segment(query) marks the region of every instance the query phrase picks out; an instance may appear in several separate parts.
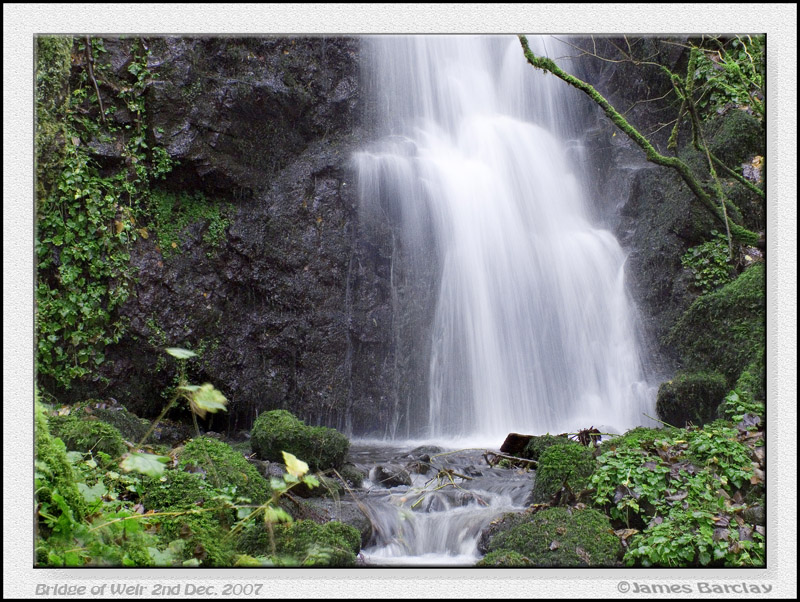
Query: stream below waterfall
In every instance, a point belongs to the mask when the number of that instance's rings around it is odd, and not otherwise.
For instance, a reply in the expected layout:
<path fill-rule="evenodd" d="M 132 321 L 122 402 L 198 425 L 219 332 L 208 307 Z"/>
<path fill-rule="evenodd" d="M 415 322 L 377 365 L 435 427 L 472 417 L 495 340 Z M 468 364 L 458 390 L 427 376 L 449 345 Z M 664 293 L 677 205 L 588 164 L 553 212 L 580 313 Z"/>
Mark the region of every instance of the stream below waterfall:
<path fill-rule="evenodd" d="M 453 449 L 430 445 L 416 445 L 412 442 L 354 442 L 350 451 L 350 461 L 369 476 L 355 493 L 362 512 L 367 515 L 372 525 L 372 536 L 361 552 L 362 564 L 369 567 L 449 566 L 466 567 L 475 565 L 483 555 L 479 549 L 480 535 L 491 521 L 505 513 L 524 510 L 533 486 L 533 473 L 519 469 L 488 466 L 485 454 L 489 448 Z M 398 483 L 406 475 L 410 478 L 410 483 Z M 380 479 L 393 479 L 386 482 L 383 486 Z"/>

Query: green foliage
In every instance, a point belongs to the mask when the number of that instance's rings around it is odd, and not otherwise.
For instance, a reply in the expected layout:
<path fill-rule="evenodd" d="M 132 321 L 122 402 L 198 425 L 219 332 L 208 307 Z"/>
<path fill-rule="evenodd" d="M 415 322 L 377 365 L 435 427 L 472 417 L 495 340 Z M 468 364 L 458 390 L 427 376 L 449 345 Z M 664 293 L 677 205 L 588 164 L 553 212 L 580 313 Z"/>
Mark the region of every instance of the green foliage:
<path fill-rule="evenodd" d="M 258 456 L 268 461 L 281 461 L 283 451 L 287 451 L 306 460 L 313 471 L 325 470 L 329 468 L 338 468 L 342 466 L 349 448 L 349 439 L 334 429 L 323 427 L 309 427 L 285 410 L 274 410 L 260 414 L 254 423 L 251 433 L 251 447 Z"/>
<path fill-rule="evenodd" d="M 765 415 L 765 407 L 763 403 L 757 402 L 752 400 L 752 396 L 745 392 L 742 392 L 739 388 L 728 393 L 723 402 L 718 408 L 718 414 L 720 418 L 727 419 L 734 423 L 738 423 L 744 419 L 746 414 L 751 414 L 763 418 Z"/>
<path fill-rule="evenodd" d="M 684 268 L 688 268 L 694 276 L 694 284 L 703 295 L 730 281 L 733 273 L 733 267 L 729 261 L 729 250 L 727 237 L 714 229 L 711 233 L 712 240 L 691 248 L 681 257 L 681 263 Z"/>
<path fill-rule="evenodd" d="M 523 566 L 552 567 L 576 567 L 580 566 L 609 567 L 618 565 L 621 552 L 620 540 L 613 534 L 608 518 L 595 509 L 572 509 L 554 507 L 538 511 L 531 519 L 496 533 L 490 540 L 487 548 L 488 553 L 482 566 L 514 566 L 518 563 Z M 498 564 L 502 561 L 512 561 L 512 565 Z"/>
<path fill-rule="evenodd" d="M 726 40 L 713 37 L 697 55 L 694 77 L 699 94 L 697 105 L 704 110 L 704 115 L 712 115 L 730 105 L 738 107 L 749 107 L 760 116 L 764 117 L 764 86 L 766 69 L 764 36 L 737 36 Z"/>
<path fill-rule="evenodd" d="M 690 423 L 700 426 L 714 419 L 717 407 L 724 397 L 728 389 L 725 377 L 717 372 L 699 372 L 697 373 L 680 373 L 671 380 L 661 384 L 658 391 L 656 407 L 659 418 L 676 427 L 682 427 Z"/>
<path fill-rule="evenodd" d="M 576 494 L 587 486 L 596 466 L 594 456 L 591 448 L 572 442 L 565 442 L 552 445 L 544 450 L 539 457 L 532 497 L 533 503 L 545 503 L 564 486 L 569 487 Z"/>
<path fill-rule="evenodd" d="M 147 231 L 135 224 L 149 191 L 153 158 L 145 139 L 144 89 L 153 76 L 147 69 L 147 53 L 139 50 L 135 41 L 130 69 L 134 82 L 125 82 L 116 100 L 130 108 L 136 123 L 119 126 L 104 118 L 116 105 L 103 106 L 103 114 L 88 69 L 75 74 L 76 87 L 69 93 L 70 49 L 85 52 L 84 41 L 75 42 L 70 38 L 39 37 L 37 41 L 37 218 L 36 256 L 37 260 L 36 308 L 37 368 L 40 383 L 52 390 L 69 390 L 75 381 L 89 377 L 105 360 L 104 347 L 119 341 L 126 325 L 114 312 L 129 296 L 134 276 L 130 263 L 130 245 Z M 91 144 L 120 140 L 123 160 L 118 168 L 101 169 L 92 156 Z M 94 70 L 98 75 L 108 72 L 108 65 L 97 55 L 105 52 L 101 39 L 93 39 L 90 51 L 94 58 Z M 162 177 L 170 165 L 162 151 L 158 154 L 156 172 Z"/>
<path fill-rule="evenodd" d="M 753 475 L 749 448 L 738 439 L 739 431 L 722 420 L 700 429 L 667 429 L 661 437 L 643 444 L 633 439 L 603 453 L 598 459 L 599 466 L 592 478 L 595 489 L 595 503 L 606 508 L 612 518 L 640 530 L 629 542 L 624 560 L 628 565 L 659 566 L 750 566 L 763 564 L 764 550 L 763 531 L 746 524 L 738 518 L 745 506 L 735 502 L 752 482 Z"/>
<path fill-rule="evenodd" d="M 597 461 L 599 465 L 590 481 L 595 490 L 595 503 L 601 506 L 609 506 L 609 516 L 630 526 L 636 523 L 636 519 L 647 515 L 652 504 L 664 497 L 670 468 L 657 454 L 651 454 L 635 447 L 621 446 L 614 450 L 600 455 Z"/>
<path fill-rule="evenodd" d="M 226 229 L 231 225 L 227 215 L 230 206 L 207 200 L 201 192 L 191 193 L 183 192 L 178 194 L 158 189 L 150 197 L 150 214 L 152 221 L 151 227 L 157 235 L 159 247 L 164 257 L 169 257 L 179 253 L 182 243 L 182 234 L 189 225 L 202 221 L 206 222 L 203 241 L 213 248 L 217 247 L 224 238 Z"/>
<path fill-rule="evenodd" d="M 51 416 L 47 419 L 51 434 L 63 440 L 67 449 L 82 452 L 102 452 L 117 459 L 128 450 L 118 429 L 111 425 L 99 420 L 81 419 L 73 415 Z"/>

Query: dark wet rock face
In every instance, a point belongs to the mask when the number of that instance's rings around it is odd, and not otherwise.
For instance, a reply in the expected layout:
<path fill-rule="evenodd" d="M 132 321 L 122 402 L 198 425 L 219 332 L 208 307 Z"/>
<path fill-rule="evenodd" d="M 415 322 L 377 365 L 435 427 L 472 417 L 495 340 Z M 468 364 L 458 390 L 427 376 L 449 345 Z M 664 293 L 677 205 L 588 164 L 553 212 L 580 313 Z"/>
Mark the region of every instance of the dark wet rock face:
<path fill-rule="evenodd" d="M 379 398 L 388 381 L 391 313 L 385 257 L 392 252 L 359 241 L 356 186 L 350 163 L 352 154 L 364 141 L 359 80 L 359 41 L 353 38 L 156 38 L 144 40 L 150 50 L 149 69 L 158 76 L 146 92 L 148 131 L 177 163 L 162 185 L 167 192 L 203 193 L 207 203 L 223 206 L 229 223 L 215 248 L 208 243 L 209 219 L 197 218 L 182 231 L 177 249 L 159 249 L 156 235 L 139 241 L 131 257 L 139 280 L 122 312 L 130 321 L 126 337 L 109 351 L 104 370 L 116 397 L 137 414 L 153 415 L 164 405 L 163 391 L 172 383 L 176 364 L 159 349 L 169 345 L 203 351 L 200 358 L 189 361 L 189 382 L 213 382 L 230 400 L 229 413 L 214 416 L 210 429 L 233 431 L 248 429 L 259 411 L 287 407 L 310 423 L 362 430 L 388 412 Z M 106 40 L 113 69 L 123 73 L 130 61 L 131 41 Z M 98 147 L 97 152 L 113 162 L 114 149 Z M 353 400 L 364 405 L 365 412 L 353 411 Z M 344 419 L 349 414 L 361 417 L 349 424 Z"/>

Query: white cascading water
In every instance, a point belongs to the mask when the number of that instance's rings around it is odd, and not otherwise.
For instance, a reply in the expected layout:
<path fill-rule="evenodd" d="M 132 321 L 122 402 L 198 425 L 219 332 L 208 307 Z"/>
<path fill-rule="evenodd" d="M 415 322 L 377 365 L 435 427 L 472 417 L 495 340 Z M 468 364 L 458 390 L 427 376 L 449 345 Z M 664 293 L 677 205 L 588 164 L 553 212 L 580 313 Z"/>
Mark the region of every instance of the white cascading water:
<path fill-rule="evenodd" d="M 428 403 L 414 404 L 423 427 L 409 436 L 459 448 L 464 441 L 498 447 L 509 432 L 533 434 L 570 432 L 591 426 L 621 431 L 645 423 L 654 403 L 653 389 L 647 386 L 638 349 L 635 313 L 626 293 L 624 279 L 625 254 L 612 234 L 590 224 L 580 179 L 581 167 L 574 152 L 581 127 L 569 109 L 575 93 L 562 81 L 528 67 L 516 37 L 415 36 L 370 38 L 366 47 L 385 138 L 376 146 L 355 156 L 364 219 L 390 208 L 408 262 L 438 262 L 438 294 L 431 334 Z M 371 564 L 468 564 L 478 559 L 477 538 L 481 528 L 501 512 L 525 507 L 525 484 L 495 480 L 479 461 L 470 468 L 482 476 L 452 489 L 477 491 L 478 500 L 439 499 L 440 508 L 412 508 L 412 500 L 425 495 L 427 479 L 416 475 L 413 487 L 398 487 L 387 499 L 369 504 L 375 523 L 383 525 L 366 555 Z M 571 50 L 554 39 L 530 38 L 533 51 L 557 59 Z M 425 257 L 423 240 L 432 230 L 437 257 Z"/>
<path fill-rule="evenodd" d="M 428 409 L 428 436 L 501 438 L 511 431 L 527 433 L 561 432 L 594 425 L 609 425 L 621 430 L 647 422 L 643 415 L 652 404 L 637 346 L 634 313 L 625 291 L 624 273 L 625 254 L 612 234 L 589 223 L 580 183 L 561 137 L 576 128 L 567 105 L 568 85 L 527 65 L 517 38 L 416 36 L 380 38 L 369 40 L 383 121 L 392 134 L 378 151 L 357 154 L 362 203 L 368 206 L 390 190 L 402 214 L 406 247 L 413 250 L 421 219 L 432 219 L 440 255 L 441 276 L 435 320 L 433 324 Z M 553 57 L 570 52 L 556 41 L 532 38 L 533 50 Z"/>

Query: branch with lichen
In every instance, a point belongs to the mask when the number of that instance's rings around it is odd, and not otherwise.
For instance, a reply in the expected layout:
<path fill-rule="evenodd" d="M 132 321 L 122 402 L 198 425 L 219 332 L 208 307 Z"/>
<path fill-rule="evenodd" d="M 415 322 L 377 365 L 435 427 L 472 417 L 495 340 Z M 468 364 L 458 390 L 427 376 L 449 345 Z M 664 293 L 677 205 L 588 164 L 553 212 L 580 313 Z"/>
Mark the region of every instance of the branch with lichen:
<path fill-rule="evenodd" d="M 524 35 L 519 35 L 525 58 L 534 67 L 550 73 L 589 96 L 604 112 L 611 121 L 645 152 L 647 160 L 656 164 L 674 169 L 705 208 L 718 220 L 729 227 L 732 237 L 738 241 L 750 245 L 764 245 L 759 235 L 727 219 L 725 213 L 709 194 L 703 188 L 701 183 L 694 175 L 686 163 L 676 157 L 665 156 L 659 153 L 648 139 L 637 130 L 591 85 L 567 73 L 557 66 L 555 62 L 549 58 L 536 56 L 530 49 L 527 39 Z"/>

